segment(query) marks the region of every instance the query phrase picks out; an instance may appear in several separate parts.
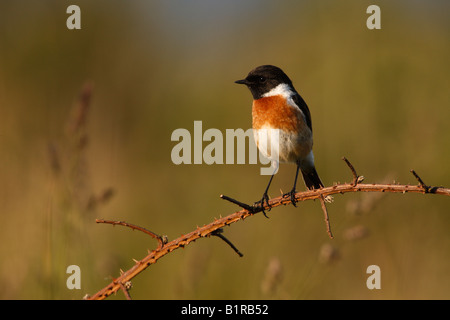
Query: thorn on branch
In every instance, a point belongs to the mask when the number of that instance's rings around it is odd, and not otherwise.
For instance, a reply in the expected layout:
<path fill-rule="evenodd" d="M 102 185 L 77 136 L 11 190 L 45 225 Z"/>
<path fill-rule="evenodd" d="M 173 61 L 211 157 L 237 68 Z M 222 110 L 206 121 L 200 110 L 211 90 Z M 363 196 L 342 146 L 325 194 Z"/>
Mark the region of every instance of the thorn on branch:
<path fill-rule="evenodd" d="M 224 229 L 220 228 L 211 233 L 211 235 L 216 236 L 223 240 L 225 242 L 241 257 L 243 257 L 243 254 L 235 247 L 231 241 L 229 241 L 223 234 L 222 236 L 223 230 Z"/>
<path fill-rule="evenodd" d="M 343 159 L 345 161 L 347 165 L 350 169 L 353 175 L 353 179 L 352 184 L 355 188 L 356 185 L 364 180 L 364 177 L 362 176 L 358 176 L 354 167 L 353 166 L 346 157 L 342 157 L 342 161 Z"/>

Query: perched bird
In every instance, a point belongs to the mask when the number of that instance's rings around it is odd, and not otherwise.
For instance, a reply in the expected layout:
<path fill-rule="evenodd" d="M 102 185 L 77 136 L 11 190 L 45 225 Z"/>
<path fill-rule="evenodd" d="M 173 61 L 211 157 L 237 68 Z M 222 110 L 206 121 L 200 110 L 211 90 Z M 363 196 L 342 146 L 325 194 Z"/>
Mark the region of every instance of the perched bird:
<path fill-rule="evenodd" d="M 267 154 L 267 145 L 274 136 L 269 133 L 268 139 L 262 140 L 260 132 L 264 129 L 277 129 L 279 141 L 278 150 L 278 157 L 280 162 L 288 162 L 297 164 L 295 179 L 292 190 L 283 196 L 289 197 L 293 205 L 296 206 L 295 192 L 299 169 L 301 172 L 307 189 L 318 189 L 324 186 L 315 168 L 312 149 L 313 145 L 312 125 L 310 112 L 306 103 L 295 89 L 289 77 L 278 67 L 271 65 L 262 65 L 250 71 L 245 79 L 235 81 L 235 83 L 247 85 L 253 97 L 252 114 L 252 125 L 255 141 L 258 148 L 264 155 L 270 158 L 271 154 Z M 264 202 L 269 206 L 268 191 L 274 175 L 273 173 L 261 199 L 258 203 L 261 207 L 264 214 Z M 264 133 L 271 132 L 270 130 L 265 130 Z"/>

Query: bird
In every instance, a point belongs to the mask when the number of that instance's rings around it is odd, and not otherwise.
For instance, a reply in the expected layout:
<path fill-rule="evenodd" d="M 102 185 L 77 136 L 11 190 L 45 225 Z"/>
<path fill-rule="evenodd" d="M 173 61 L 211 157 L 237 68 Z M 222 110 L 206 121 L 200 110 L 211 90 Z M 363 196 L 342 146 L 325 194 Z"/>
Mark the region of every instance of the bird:
<path fill-rule="evenodd" d="M 320 189 L 324 187 L 315 167 L 313 151 L 313 131 L 310 111 L 305 101 L 295 89 L 291 80 L 281 68 L 271 65 L 262 65 L 252 69 L 244 79 L 235 81 L 235 83 L 246 85 L 253 96 L 252 113 L 252 126 L 254 138 L 259 151 L 268 158 L 272 156 L 267 149 L 268 140 L 274 137 L 272 131 L 266 129 L 276 129 L 279 141 L 278 150 L 278 158 L 280 162 L 296 164 L 296 172 L 293 186 L 290 192 L 286 193 L 282 197 L 289 197 L 292 204 L 296 207 L 295 195 L 298 176 L 301 171 L 304 182 L 308 190 Z M 272 175 L 260 201 L 254 203 L 260 205 L 263 212 L 267 218 L 264 202 L 270 210 L 268 191 L 276 171 Z M 267 140 L 262 140 L 262 129 L 265 133 L 269 132 Z"/>

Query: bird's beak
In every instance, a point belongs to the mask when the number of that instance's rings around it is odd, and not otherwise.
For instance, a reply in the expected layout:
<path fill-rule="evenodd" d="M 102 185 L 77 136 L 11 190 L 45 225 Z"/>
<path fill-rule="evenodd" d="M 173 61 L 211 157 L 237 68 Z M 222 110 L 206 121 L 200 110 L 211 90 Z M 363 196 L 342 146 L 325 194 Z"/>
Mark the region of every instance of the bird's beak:
<path fill-rule="evenodd" d="M 243 80 L 238 80 L 234 82 L 237 84 L 243 84 L 248 85 L 249 83 L 250 82 L 246 79 L 241 79 Z"/>

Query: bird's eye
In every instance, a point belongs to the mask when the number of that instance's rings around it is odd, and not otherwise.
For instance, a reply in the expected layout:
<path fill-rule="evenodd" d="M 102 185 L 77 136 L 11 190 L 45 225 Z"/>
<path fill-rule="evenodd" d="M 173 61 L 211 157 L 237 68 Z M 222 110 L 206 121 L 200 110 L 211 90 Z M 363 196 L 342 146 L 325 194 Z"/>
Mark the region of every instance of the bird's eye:
<path fill-rule="evenodd" d="M 266 80 L 266 78 L 262 76 L 261 75 L 258 79 L 259 84 L 260 83 L 264 83 Z"/>

